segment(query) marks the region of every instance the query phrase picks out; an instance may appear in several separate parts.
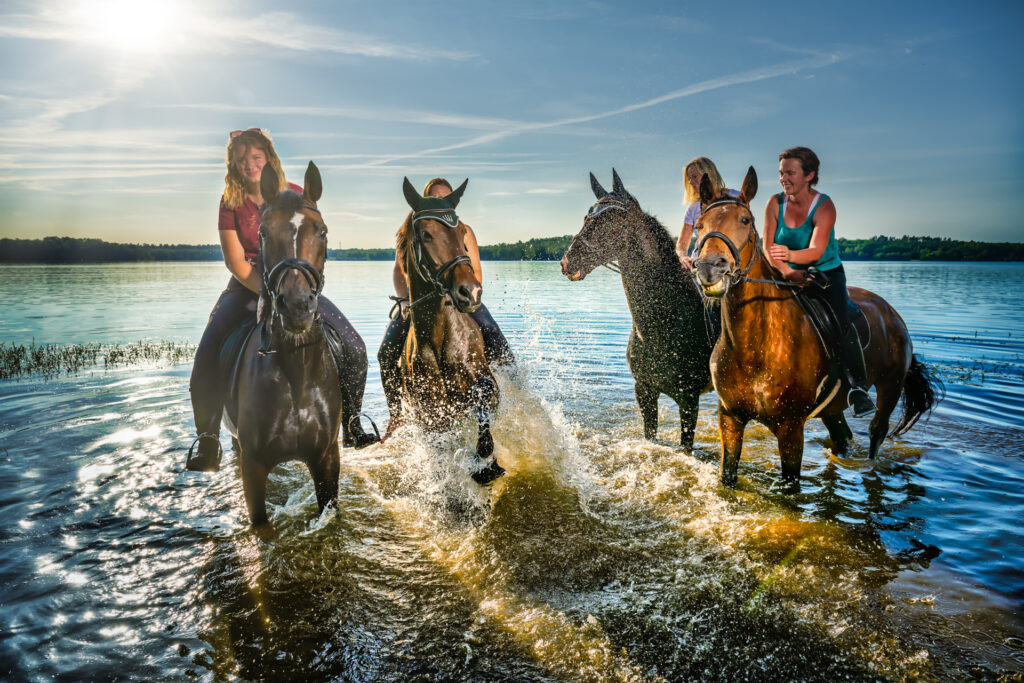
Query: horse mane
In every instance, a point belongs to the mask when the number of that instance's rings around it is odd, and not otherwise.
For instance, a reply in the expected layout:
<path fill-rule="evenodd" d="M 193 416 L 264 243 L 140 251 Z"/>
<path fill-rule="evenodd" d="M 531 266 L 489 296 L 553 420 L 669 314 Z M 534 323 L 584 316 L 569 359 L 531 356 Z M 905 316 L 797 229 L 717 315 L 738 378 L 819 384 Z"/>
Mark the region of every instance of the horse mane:
<path fill-rule="evenodd" d="M 412 219 L 413 213 L 411 210 L 396 233 L 396 252 L 404 257 L 408 253 L 411 248 L 412 240 Z"/>
<path fill-rule="evenodd" d="M 649 213 L 637 204 L 641 216 L 640 225 L 652 238 L 663 266 L 670 268 L 674 272 L 678 271 L 681 278 L 684 274 L 675 249 L 676 244 L 667 229 L 656 217 Z"/>

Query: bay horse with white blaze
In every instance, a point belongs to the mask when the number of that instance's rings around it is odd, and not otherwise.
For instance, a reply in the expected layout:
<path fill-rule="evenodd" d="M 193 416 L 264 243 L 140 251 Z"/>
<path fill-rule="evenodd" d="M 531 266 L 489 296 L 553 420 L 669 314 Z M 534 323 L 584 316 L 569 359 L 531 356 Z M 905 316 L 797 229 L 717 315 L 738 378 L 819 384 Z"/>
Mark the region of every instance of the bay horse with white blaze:
<path fill-rule="evenodd" d="M 721 477 L 724 485 L 735 486 L 745 424 L 753 419 L 767 426 L 777 438 L 783 477 L 795 482 L 799 480 L 804 444 L 804 426 L 807 418 L 818 415 L 829 431 L 834 453 L 845 456 L 852 433 L 842 413 L 848 405 L 846 379 L 839 392 L 821 398 L 818 391 L 829 375 L 830 361 L 810 321 L 795 298 L 794 286 L 773 268 L 764 254 L 749 205 L 757 190 L 756 172 L 750 167 L 738 198 L 713 198 L 708 177 L 703 177 L 700 189 L 704 211 L 694 228 L 702 235 L 694 267 L 697 280 L 707 296 L 721 299 L 722 332 L 711 358 L 712 379 L 719 398 L 719 426 L 721 438 Z M 877 390 L 877 411 L 870 424 L 870 458 L 874 458 L 885 435 L 900 436 L 934 407 L 941 385 L 914 355 L 909 333 L 902 318 L 884 299 L 862 288 L 850 287 L 848 296 L 863 310 L 869 329 L 869 346 L 864 350 L 868 383 Z M 889 420 L 902 395 L 905 409 L 896 427 L 889 433 Z"/>
<path fill-rule="evenodd" d="M 430 432 L 445 432 L 472 407 L 476 413 L 478 432 L 476 453 L 479 463 L 471 477 L 480 484 L 490 483 L 505 473 L 493 455 L 493 439 L 490 429 L 490 413 L 499 403 L 498 389 L 485 355 L 484 340 L 479 326 L 469 315 L 481 305 L 482 286 L 475 273 L 465 243 L 465 227 L 458 219 L 455 210 L 468 184 L 468 179 L 446 197 L 422 197 L 405 177 L 402 190 L 411 210 L 399 233 L 397 247 L 402 259 L 409 295 L 410 326 L 400 362 L 404 399 L 408 409 L 389 423 L 388 436 L 408 414 Z"/>
<path fill-rule="evenodd" d="M 659 394 L 666 394 L 678 404 L 680 419 L 680 444 L 692 450 L 701 393 L 710 390 L 709 358 L 718 333 L 718 314 L 710 315 L 704 309 L 699 292 L 692 279 L 686 275 L 676 254 L 674 241 L 657 219 L 643 211 L 613 168 L 613 190 L 607 193 L 591 172 L 591 186 L 597 201 L 588 211 L 582 227 L 567 249 L 561 262 L 562 271 L 571 281 L 581 280 L 597 267 L 617 262 L 633 322 L 626 353 L 629 366 L 635 381 L 635 393 L 643 421 L 645 439 L 654 439 L 657 435 Z"/>
<path fill-rule="evenodd" d="M 311 474 L 320 511 L 336 499 L 340 468 L 338 439 L 342 409 L 342 394 L 335 362 L 328 347 L 318 310 L 318 299 L 325 283 L 323 273 L 327 252 L 327 230 L 316 204 L 322 193 L 322 181 L 317 167 L 311 161 L 306 170 L 303 195 L 290 190 L 278 192 L 278 177 L 270 165 L 263 167 L 260 190 L 265 203 L 259 233 L 259 259 L 262 278 L 260 297 L 261 320 L 243 344 L 225 408 L 226 425 L 231 433 L 240 462 L 244 494 L 251 522 L 263 539 L 274 532 L 266 513 L 265 499 L 267 475 L 276 465 L 296 459 L 305 463 Z"/>

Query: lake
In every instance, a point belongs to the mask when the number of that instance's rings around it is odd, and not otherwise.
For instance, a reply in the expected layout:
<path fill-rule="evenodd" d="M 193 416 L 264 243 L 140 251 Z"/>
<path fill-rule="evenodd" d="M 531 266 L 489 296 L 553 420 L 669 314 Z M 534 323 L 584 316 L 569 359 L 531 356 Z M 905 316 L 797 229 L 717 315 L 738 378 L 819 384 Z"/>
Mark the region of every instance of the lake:
<path fill-rule="evenodd" d="M 310 476 L 295 462 L 272 474 L 268 505 L 279 534 L 264 545 L 249 530 L 237 467 L 228 456 L 216 475 L 185 473 L 182 464 L 193 433 L 188 389 L 189 363 L 151 363 L 0 382 L 0 669 L 8 680 L 298 678 L 358 680 L 591 680 L 996 678 L 1024 673 L 1024 264 L 847 263 L 848 282 L 883 295 L 907 321 L 917 354 L 946 385 L 946 398 L 931 417 L 867 461 L 867 419 L 850 419 L 856 438 L 849 459 L 831 456 L 823 424 L 810 421 L 799 493 L 782 488 L 774 439 L 761 425 L 748 427 L 736 490 L 718 484 L 718 437 L 714 395 L 703 396 L 694 455 L 681 451 L 676 406 L 663 397 L 658 440 L 645 442 L 624 355 L 631 322 L 618 276 L 605 269 L 570 284 L 555 263 L 485 263 L 484 299 L 519 358 L 516 371 L 499 373 L 502 402 L 493 422 L 497 456 L 510 473 L 488 490 L 476 487 L 462 468 L 475 428 L 468 423 L 448 436 L 431 437 L 407 426 L 385 445 L 343 451 L 338 509 L 318 517 Z M 0 267 L 0 342 L 26 344 L 197 342 L 227 274 L 221 263 Z M 390 262 L 331 262 L 324 290 L 364 336 L 371 358 L 364 409 L 383 427 L 387 415 L 375 357 L 390 306 Z"/>

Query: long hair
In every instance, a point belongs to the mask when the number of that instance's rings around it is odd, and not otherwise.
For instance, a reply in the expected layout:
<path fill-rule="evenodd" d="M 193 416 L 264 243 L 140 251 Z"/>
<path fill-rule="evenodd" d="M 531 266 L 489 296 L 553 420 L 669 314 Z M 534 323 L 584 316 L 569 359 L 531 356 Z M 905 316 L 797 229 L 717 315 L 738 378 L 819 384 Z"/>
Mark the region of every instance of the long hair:
<path fill-rule="evenodd" d="M 262 151 L 266 157 L 266 162 L 276 173 L 279 180 L 279 192 L 287 189 L 288 185 L 278 156 L 268 133 L 258 129 L 250 129 L 230 138 L 226 148 L 226 162 L 227 172 L 225 178 L 225 187 L 223 195 L 225 208 L 234 209 L 239 207 L 245 202 L 246 194 L 246 179 L 238 170 L 234 162 L 237 154 L 247 152 L 250 147 L 254 146 Z"/>
<path fill-rule="evenodd" d="M 688 205 L 700 199 L 699 192 L 692 187 L 688 179 L 688 174 L 691 168 L 696 170 L 698 175 L 698 188 L 700 183 L 699 179 L 703 174 L 707 174 L 712 185 L 713 196 L 720 197 L 727 189 L 721 176 L 714 163 L 706 157 L 697 157 L 688 163 L 683 170 L 684 199 L 683 204 Z"/>

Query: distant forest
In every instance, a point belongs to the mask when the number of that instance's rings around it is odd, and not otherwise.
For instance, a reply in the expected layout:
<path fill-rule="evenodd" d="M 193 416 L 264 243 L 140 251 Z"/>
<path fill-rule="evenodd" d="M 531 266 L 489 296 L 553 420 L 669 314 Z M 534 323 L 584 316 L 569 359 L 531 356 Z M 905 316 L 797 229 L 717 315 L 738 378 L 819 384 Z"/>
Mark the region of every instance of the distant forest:
<path fill-rule="evenodd" d="M 49 237 L 42 239 L 0 239 L 0 264 L 23 264 L 32 263 L 55 264 L 174 261 L 220 261 L 221 257 L 220 245 L 167 245 L 110 243 L 102 240 L 61 237 Z M 838 239 L 842 260 L 913 261 L 1024 261 L 1024 243 L 998 243 L 956 240 L 934 237 L 894 237 L 879 236 L 867 239 Z M 542 238 L 479 247 L 482 260 L 559 260 L 572 238 L 571 234 L 559 237 Z M 329 249 L 328 254 L 331 260 L 360 260 L 389 261 L 394 258 L 394 249 L 350 249 Z"/>

